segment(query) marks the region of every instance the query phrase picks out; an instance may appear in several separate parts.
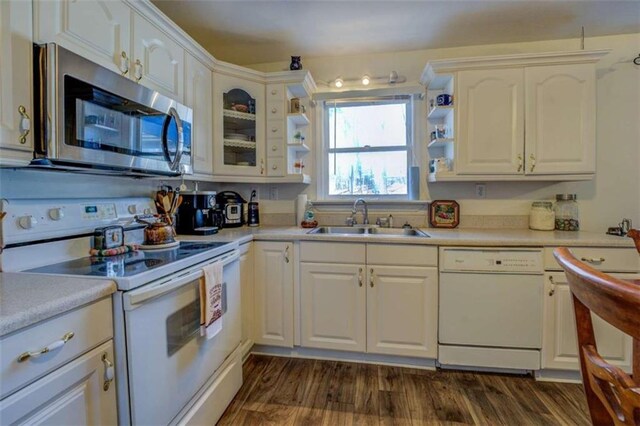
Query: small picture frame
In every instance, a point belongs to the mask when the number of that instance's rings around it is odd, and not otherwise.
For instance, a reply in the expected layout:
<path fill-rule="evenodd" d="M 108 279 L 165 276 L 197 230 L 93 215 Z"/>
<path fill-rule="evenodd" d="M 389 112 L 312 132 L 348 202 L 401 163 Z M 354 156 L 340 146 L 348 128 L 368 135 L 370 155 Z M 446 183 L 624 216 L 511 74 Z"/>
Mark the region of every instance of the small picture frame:
<path fill-rule="evenodd" d="M 292 98 L 290 101 L 290 113 L 299 113 L 304 111 L 301 111 L 301 106 L 300 99 L 298 98 Z"/>
<path fill-rule="evenodd" d="M 455 228 L 459 225 L 460 217 L 460 206 L 455 200 L 435 200 L 431 202 L 430 208 L 429 221 L 431 227 L 438 228 Z"/>

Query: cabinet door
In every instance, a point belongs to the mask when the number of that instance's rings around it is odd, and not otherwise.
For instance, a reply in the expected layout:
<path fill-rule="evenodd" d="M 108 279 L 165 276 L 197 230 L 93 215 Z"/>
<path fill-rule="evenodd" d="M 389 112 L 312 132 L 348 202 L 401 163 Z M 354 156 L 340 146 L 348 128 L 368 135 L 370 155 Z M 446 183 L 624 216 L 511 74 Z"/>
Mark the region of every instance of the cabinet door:
<path fill-rule="evenodd" d="M 161 30 L 143 17 L 134 12 L 132 70 L 134 79 L 146 86 L 166 95 L 179 102 L 183 102 L 184 86 L 184 63 L 185 53 L 183 48 Z"/>
<path fill-rule="evenodd" d="M 293 347 L 293 244 L 289 242 L 256 242 L 254 246 L 254 260 L 255 264 L 254 277 L 255 282 L 254 305 L 254 343 L 287 347 Z"/>
<path fill-rule="evenodd" d="M 240 259 L 240 271 L 242 326 L 241 340 L 243 344 L 252 340 L 252 334 L 254 307 L 254 260 L 252 243 L 247 243 L 240 247 L 241 254 Z"/>
<path fill-rule="evenodd" d="M 554 174 L 595 173 L 595 66 L 590 64 L 563 65 L 525 68 L 526 96 L 526 174 Z"/>
<path fill-rule="evenodd" d="M 214 118 L 213 122 L 214 134 L 214 175 L 251 176 L 266 176 L 265 139 L 265 89 L 264 84 L 214 72 Z"/>
<path fill-rule="evenodd" d="M 130 74 L 132 49 L 131 40 L 131 20 L 132 12 L 128 5 L 119 0 L 97 0 L 85 1 L 63 0 L 59 1 L 38 0 L 34 2 L 34 38 L 36 43 L 54 42 L 115 72 Z"/>
<path fill-rule="evenodd" d="M 3 424 L 32 424 L 77 425 L 85 424 L 100 425 L 117 425 L 116 388 L 113 380 L 105 391 L 104 386 L 107 376 L 107 370 L 114 359 L 113 350 L 113 340 L 109 341 L 74 360 L 18 392 L 0 401 L 0 419 Z"/>
<path fill-rule="evenodd" d="M 521 174 L 524 148 L 524 89 L 522 69 L 492 70 L 462 71 L 458 73 L 456 106 L 457 110 L 456 137 L 457 144 L 455 169 L 458 174 Z"/>
<path fill-rule="evenodd" d="M 565 275 L 561 273 L 546 273 L 545 278 L 545 306 L 542 363 L 543 368 L 570 370 L 579 370 L 579 363 L 577 337 L 572 297 Z M 607 361 L 630 372 L 631 358 L 631 338 L 593 314 L 592 318 L 598 351 Z M 617 274 L 619 278 L 638 279 L 638 276 L 623 275 Z"/>
<path fill-rule="evenodd" d="M 437 358 L 438 303 L 438 277 L 437 268 L 384 266 L 368 265 L 367 311 L 367 352 L 418 357 Z"/>
<path fill-rule="evenodd" d="M 28 1 L 11 0 L 0 2 L 0 133 L 1 163 L 26 164 L 32 158 L 33 146 L 33 139 L 30 131 L 31 123 L 30 117 L 33 113 L 32 102 L 32 60 L 33 52 L 31 38 L 32 21 L 31 16 L 32 4 Z"/>
<path fill-rule="evenodd" d="M 318 348 L 357 351 L 364 352 L 366 348 L 366 290 L 364 286 L 365 276 L 365 265 L 352 265 L 317 263 L 301 263 L 300 271 L 301 281 L 300 287 L 301 301 L 301 346 Z"/>
<path fill-rule="evenodd" d="M 211 70 L 189 54 L 186 54 L 186 73 L 185 104 L 193 109 L 192 140 L 192 152 L 194 172 L 198 174 L 212 175 L 213 171 L 213 132 L 212 127 L 213 109 L 213 101 L 212 74 Z"/>

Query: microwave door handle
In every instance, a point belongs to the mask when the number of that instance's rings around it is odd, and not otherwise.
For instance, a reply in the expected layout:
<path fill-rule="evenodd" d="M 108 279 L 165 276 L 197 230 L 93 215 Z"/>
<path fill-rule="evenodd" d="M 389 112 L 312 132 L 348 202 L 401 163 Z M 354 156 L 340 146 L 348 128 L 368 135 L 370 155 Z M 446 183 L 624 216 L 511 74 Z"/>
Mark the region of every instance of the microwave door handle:
<path fill-rule="evenodd" d="M 184 130 L 182 121 L 177 111 L 174 107 L 170 107 L 168 114 L 163 127 L 162 138 L 163 147 L 170 162 L 170 169 L 173 171 L 178 171 L 184 148 Z M 175 120 L 178 133 L 178 141 L 175 156 L 171 161 L 168 144 L 168 128 L 172 117 Z"/>

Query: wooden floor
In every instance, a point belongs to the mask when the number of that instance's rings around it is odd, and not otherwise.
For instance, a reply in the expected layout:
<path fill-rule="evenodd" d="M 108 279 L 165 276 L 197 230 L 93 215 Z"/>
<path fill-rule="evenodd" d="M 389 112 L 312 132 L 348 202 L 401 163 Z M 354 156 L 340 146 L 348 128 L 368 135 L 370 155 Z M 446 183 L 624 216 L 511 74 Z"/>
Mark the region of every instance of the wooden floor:
<path fill-rule="evenodd" d="M 538 382 L 529 377 L 449 371 L 434 371 L 341 362 L 283 358 L 257 355 L 252 355 L 243 366 L 244 384 L 220 420 L 219 425 L 332 425 L 368 424 L 427 425 L 448 423 L 498 425 L 525 425 L 590 424 L 585 399 L 580 385 Z"/>

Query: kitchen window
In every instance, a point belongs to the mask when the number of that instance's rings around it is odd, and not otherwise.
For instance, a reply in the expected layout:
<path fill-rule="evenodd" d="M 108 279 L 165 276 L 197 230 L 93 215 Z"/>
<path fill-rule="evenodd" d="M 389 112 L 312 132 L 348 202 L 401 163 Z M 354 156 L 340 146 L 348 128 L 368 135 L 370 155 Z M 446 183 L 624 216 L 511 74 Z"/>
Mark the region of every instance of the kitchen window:
<path fill-rule="evenodd" d="M 326 100 L 324 106 L 323 145 L 320 174 L 319 178 L 322 188 L 319 192 L 327 199 L 336 199 L 360 197 L 407 199 L 408 190 L 408 171 L 412 154 L 412 128 L 413 100 L 411 96 L 401 96 L 340 100 Z"/>

